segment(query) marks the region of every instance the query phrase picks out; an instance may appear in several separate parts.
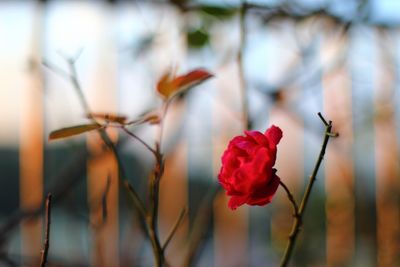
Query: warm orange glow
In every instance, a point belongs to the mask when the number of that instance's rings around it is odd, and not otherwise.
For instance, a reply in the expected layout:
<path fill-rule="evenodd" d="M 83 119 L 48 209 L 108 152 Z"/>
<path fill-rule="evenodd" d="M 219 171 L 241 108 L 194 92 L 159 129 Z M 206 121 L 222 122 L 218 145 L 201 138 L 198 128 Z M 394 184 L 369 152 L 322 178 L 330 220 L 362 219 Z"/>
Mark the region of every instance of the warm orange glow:
<path fill-rule="evenodd" d="M 331 145 L 327 151 L 325 163 L 325 171 L 326 181 L 325 186 L 327 203 L 326 204 L 327 227 L 326 240 L 327 266 L 344 266 L 350 264 L 354 255 L 355 245 L 355 221 L 354 176 L 353 171 L 352 148 L 353 133 L 352 131 L 351 94 L 348 75 L 346 69 L 342 69 L 333 74 L 325 76 L 323 83 L 324 111 L 329 119 L 334 121 L 334 132 L 339 132 L 339 138 L 333 140 Z"/>
<path fill-rule="evenodd" d="M 214 237 L 215 253 L 215 266 L 225 267 L 234 266 L 244 266 L 248 265 L 248 207 L 243 206 L 233 212 L 227 205 L 227 199 L 224 193 L 220 193 L 217 197 L 214 203 L 215 221 Z M 241 110 L 238 106 L 238 98 L 239 92 L 237 76 L 237 71 L 234 66 L 229 66 L 221 70 L 221 75 L 217 78 L 218 92 L 215 96 L 216 100 L 216 104 L 213 108 L 213 124 L 215 131 L 213 137 L 214 173 L 215 178 L 219 172 L 221 165 L 221 155 L 230 139 L 234 136 L 242 133 L 243 127 L 240 119 L 242 115 L 237 111 Z"/>
<path fill-rule="evenodd" d="M 41 83 L 36 76 L 36 73 L 30 77 L 27 77 L 27 84 L 26 93 L 23 99 L 20 123 L 20 193 L 20 209 L 29 211 L 39 208 L 43 200 L 43 112 L 41 87 Z M 39 218 L 23 222 L 21 228 L 21 233 L 22 255 L 37 258 L 39 257 L 38 248 L 40 248 L 42 243 L 42 220 Z"/>
<path fill-rule="evenodd" d="M 159 225 L 161 242 L 164 242 L 171 229 L 174 225 L 182 209 L 188 207 L 188 175 L 187 168 L 188 164 L 187 159 L 187 147 L 186 140 L 183 138 L 173 151 L 167 155 L 166 160 L 165 171 L 160 184 L 159 212 Z M 166 251 L 166 256 L 168 263 L 172 266 L 183 266 L 183 261 L 185 257 L 188 247 L 186 244 L 188 231 L 188 213 L 187 213 L 183 222 L 180 226 L 170 242 Z"/>
<path fill-rule="evenodd" d="M 390 96 L 394 94 L 393 89 L 395 80 L 392 73 L 388 73 L 383 69 L 377 69 L 379 87 L 377 87 L 375 98 L 375 119 L 374 124 L 375 128 L 376 178 L 376 196 L 377 218 L 377 259 L 379 267 L 390 266 L 394 266 L 398 264 L 400 247 L 400 214 L 399 193 L 400 183 L 398 178 L 399 170 L 399 165 L 398 142 L 396 134 L 395 107 Z M 391 64 L 387 60 L 382 64 Z"/>
<path fill-rule="evenodd" d="M 304 166 L 303 155 L 297 151 L 303 151 L 304 136 L 302 126 L 303 122 L 293 113 L 278 106 L 271 109 L 269 123 L 270 124 L 278 125 L 283 130 L 283 136 L 279 145 L 278 146 L 278 150 L 276 164 L 277 174 L 291 190 L 297 199 L 299 195 L 298 193 L 301 189 L 304 182 L 303 180 Z M 287 236 L 291 229 L 293 221 L 293 216 L 292 207 L 290 203 L 287 199 L 286 193 L 282 190 L 278 188 L 278 192 L 273 202 L 275 206 L 275 210 L 274 215 L 271 220 L 272 245 L 280 251 L 284 251 L 287 241 Z"/>
<path fill-rule="evenodd" d="M 91 262 L 92 266 L 118 266 L 118 232 L 119 234 L 118 223 L 119 205 L 118 194 L 119 183 L 118 180 L 118 167 L 114 156 L 111 151 L 103 152 L 104 144 L 100 138 L 98 133 L 95 132 L 89 135 L 88 142 L 88 148 L 94 153 L 107 153 L 106 156 L 94 159 L 88 162 L 88 201 L 90 212 L 90 229 L 92 232 L 93 243 L 92 244 L 92 253 Z M 106 196 L 106 214 L 104 213 L 103 200 Z M 116 139 L 115 130 L 113 134 L 113 139 Z"/>

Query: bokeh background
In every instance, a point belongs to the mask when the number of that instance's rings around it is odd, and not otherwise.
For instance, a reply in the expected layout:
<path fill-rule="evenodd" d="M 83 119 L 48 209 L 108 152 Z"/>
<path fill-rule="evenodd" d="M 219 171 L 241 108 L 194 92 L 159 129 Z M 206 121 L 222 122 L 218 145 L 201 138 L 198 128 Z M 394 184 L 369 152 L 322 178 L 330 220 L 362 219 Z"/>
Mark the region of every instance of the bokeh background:
<path fill-rule="evenodd" d="M 172 103 L 167 119 L 162 148 L 167 157 L 166 172 L 161 184 L 160 211 L 160 234 L 163 241 L 183 207 L 189 207 L 189 214 L 166 251 L 171 266 L 215 266 L 220 267 L 277 266 L 284 249 L 292 222 L 291 209 L 283 190 L 279 190 L 272 204 L 262 207 L 242 207 L 235 211 L 228 210 L 224 193 L 219 191 L 216 177 L 220 167 L 220 157 L 229 140 L 247 128 L 263 131 L 273 123 L 282 128 L 284 136 L 278 148 L 277 170 L 280 176 L 299 199 L 310 175 L 321 145 L 324 127 L 316 114 L 320 111 L 331 120 L 340 137 L 331 141 L 305 215 L 303 227 L 291 266 L 400 266 L 400 196 L 398 143 L 400 59 L 399 46 L 400 2 L 393 0 L 313 0 L 281 1 L 277 0 L 237 1 L 233 0 L 107 1 L 0 1 L 0 266 L 38 266 L 44 230 L 43 205 L 46 194 L 51 191 L 54 195 L 49 266 L 153 266 L 150 243 L 144 239 L 123 188 L 118 188 L 116 163 L 112 155 L 101 152 L 101 143 L 95 132 L 70 139 L 48 142 L 48 134 L 56 129 L 88 122 L 70 76 L 74 71 L 69 63 L 73 59 L 77 78 L 92 111 L 127 115 L 131 120 L 162 104 L 154 86 L 165 71 L 172 69 L 181 74 L 200 66 L 214 73 L 215 77 L 182 95 Z M 116 130 L 110 133 L 118 143 L 129 180 L 145 200 L 148 175 L 152 168 L 151 155 L 138 143 Z M 153 145 L 158 126 L 143 125 L 132 130 Z M 248 123 L 244 123 L 243 98 L 248 102 Z"/>

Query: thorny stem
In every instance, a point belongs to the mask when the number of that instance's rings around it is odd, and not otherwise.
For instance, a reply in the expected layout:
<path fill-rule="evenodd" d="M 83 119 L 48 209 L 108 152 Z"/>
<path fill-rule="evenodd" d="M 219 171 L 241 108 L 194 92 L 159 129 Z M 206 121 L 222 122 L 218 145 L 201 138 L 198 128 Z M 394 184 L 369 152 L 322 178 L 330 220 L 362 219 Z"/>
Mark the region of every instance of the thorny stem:
<path fill-rule="evenodd" d="M 292 254 L 298 234 L 300 231 L 302 224 L 302 220 L 305 209 L 314 183 L 320 166 L 324 157 L 327 145 L 330 137 L 335 137 L 339 135 L 331 132 L 332 128 L 332 121 L 327 122 L 319 112 L 318 115 L 324 124 L 325 126 L 325 131 L 324 138 L 319 155 L 312 173 L 309 179 L 307 187 L 302 199 L 300 206 L 298 210 L 298 215 L 295 217 L 291 232 L 289 236 L 289 240 L 283 257 L 280 266 L 282 267 L 286 267 L 288 264 Z"/>
<path fill-rule="evenodd" d="M 240 86 L 240 90 L 242 105 L 242 118 L 244 129 L 248 129 L 249 127 L 248 101 L 247 92 L 247 87 L 244 72 L 244 64 L 243 60 L 245 47 L 246 43 L 246 21 L 245 23 L 246 18 L 247 6 L 246 0 L 242 0 L 241 4 L 239 22 L 240 32 L 239 48 L 237 56 L 238 72 Z"/>
<path fill-rule="evenodd" d="M 45 267 L 46 263 L 47 263 L 47 259 L 50 243 L 50 234 L 51 214 L 51 205 L 52 195 L 53 194 L 49 193 L 46 200 L 46 219 L 45 217 L 46 223 L 45 237 L 43 249 L 41 253 L 41 260 L 40 267 Z"/>

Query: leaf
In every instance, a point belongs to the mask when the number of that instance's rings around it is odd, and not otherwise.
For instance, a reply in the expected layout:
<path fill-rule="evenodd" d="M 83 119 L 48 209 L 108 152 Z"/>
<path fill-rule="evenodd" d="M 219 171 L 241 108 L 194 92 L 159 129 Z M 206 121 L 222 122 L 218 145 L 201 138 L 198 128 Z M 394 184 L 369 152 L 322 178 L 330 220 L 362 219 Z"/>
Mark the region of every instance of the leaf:
<path fill-rule="evenodd" d="M 159 110 L 149 110 L 151 111 L 147 111 L 141 114 L 137 119 L 124 123 L 124 125 L 140 125 L 146 123 L 150 124 L 151 125 L 158 124 L 161 122 L 161 118 L 159 114 Z"/>
<path fill-rule="evenodd" d="M 200 10 L 205 13 L 212 16 L 222 19 L 228 19 L 232 17 L 235 13 L 237 9 L 231 7 L 227 7 L 208 5 L 203 5 Z"/>
<path fill-rule="evenodd" d="M 104 126 L 99 124 L 95 123 L 97 124 L 87 124 L 69 127 L 64 128 L 51 132 L 49 136 L 49 140 L 53 140 L 57 139 L 64 138 L 80 134 L 89 131 L 99 129 Z"/>
<path fill-rule="evenodd" d="M 143 121 L 144 122 L 148 122 L 150 124 L 159 124 L 161 120 L 160 116 L 156 114 L 150 114 L 144 118 Z"/>
<path fill-rule="evenodd" d="M 187 41 L 190 48 L 199 49 L 205 46 L 209 43 L 210 38 L 209 33 L 201 29 L 195 29 L 193 30 L 189 30 L 187 33 Z"/>
<path fill-rule="evenodd" d="M 177 87 L 179 91 L 186 90 L 189 88 L 199 84 L 212 77 L 213 77 L 213 75 L 207 71 L 203 69 L 196 69 L 184 75 L 176 77 L 174 81 L 175 86 Z"/>
<path fill-rule="evenodd" d="M 178 93 L 179 93 L 203 82 L 214 76 L 206 70 L 200 68 L 189 72 L 183 75 L 173 78 L 170 73 L 165 74 L 160 80 L 157 85 L 157 89 L 161 96 L 167 99 L 171 98 Z"/>
<path fill-rule="evenodd" d="M 126 122 L 127 118 L 126 116 L 114 114 L 102 113 L 88 113 L 87 116 L 87 118 L 92 119 L 90 118 L 100 119 L 104 120 L 108 122 L 113 122 L 123 124 Z"/>
<path fill-rule="evenodd" d="M 173 94 L 175 90 L 175 88 L 173 88 L 172 79 L 172 74 L 169 72 L 167 72 L 161 77 L 157 84 L 157 90 L 161 96 L 162 96 L 165 98 L 169 98 L 169 96 Z"/>

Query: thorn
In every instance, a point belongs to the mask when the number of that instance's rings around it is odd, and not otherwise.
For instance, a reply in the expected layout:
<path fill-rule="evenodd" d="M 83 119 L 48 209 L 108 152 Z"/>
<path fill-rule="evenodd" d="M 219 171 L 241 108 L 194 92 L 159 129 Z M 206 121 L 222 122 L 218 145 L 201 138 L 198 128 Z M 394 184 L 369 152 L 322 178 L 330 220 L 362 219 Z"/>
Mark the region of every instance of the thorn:
<path fill-rule="evenodd" d="M 329 132 L 325 134 L 331 137 L 338 137 L 339 135 L 339 133 L 335 133 Z"/>

